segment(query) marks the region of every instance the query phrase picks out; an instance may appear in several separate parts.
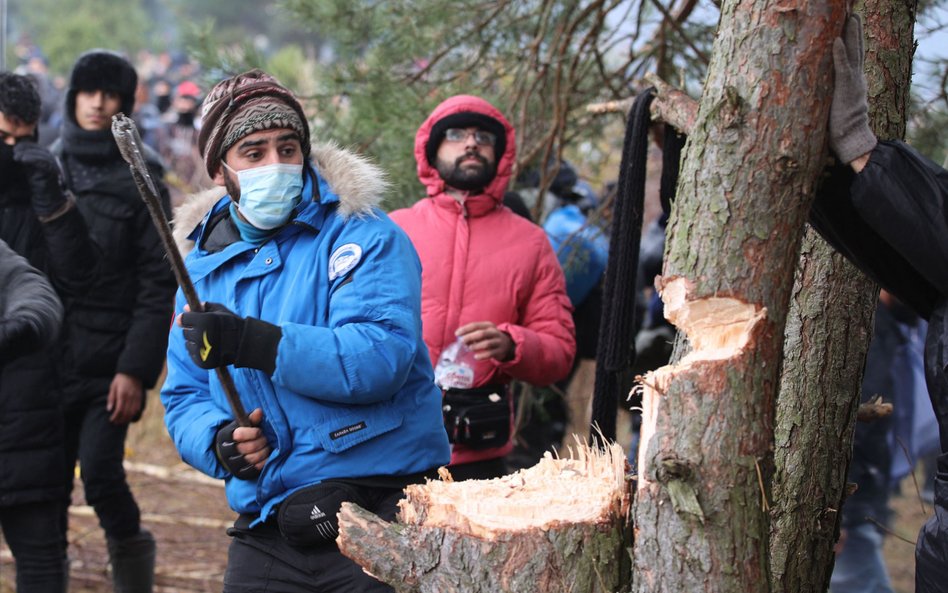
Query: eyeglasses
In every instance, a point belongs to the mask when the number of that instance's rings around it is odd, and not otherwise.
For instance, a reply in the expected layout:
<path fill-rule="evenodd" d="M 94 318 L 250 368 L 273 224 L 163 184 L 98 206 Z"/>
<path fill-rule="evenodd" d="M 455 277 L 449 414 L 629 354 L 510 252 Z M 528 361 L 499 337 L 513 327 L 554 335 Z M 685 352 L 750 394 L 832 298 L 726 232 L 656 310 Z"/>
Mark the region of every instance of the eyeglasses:
<path fill-rule="evenodd" d="M 445 132 L 445 139 L 451 142 L 461 142 L 466 140 L 469 136 L 473 135 L 474 140 L 477 145 L 486 146 L 491 146 L 495 145 L 496 137 L 493 133 L 482 130 L 475 130 L 471 131 L 459 128 L 448 128 Z"/>

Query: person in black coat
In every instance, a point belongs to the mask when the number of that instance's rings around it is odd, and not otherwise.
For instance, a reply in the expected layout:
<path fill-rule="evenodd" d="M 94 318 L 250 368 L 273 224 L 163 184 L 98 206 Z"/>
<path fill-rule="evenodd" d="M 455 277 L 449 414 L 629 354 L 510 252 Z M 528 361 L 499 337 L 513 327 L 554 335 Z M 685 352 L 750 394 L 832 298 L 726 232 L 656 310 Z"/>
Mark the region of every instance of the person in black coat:
<path fill-rule="evenodd" d="M 818 192 L 811 214 L 811 223 L 833 246 L 888 291 L 928 321 L 925 349 L 925 371 L 927 387 L 939 427 L 942 454 L 938 458 L 934 489 L 934 515 L 922 528 L 916 546 L 916 593 L 943 591 L 948 578 L 948 373 L 948 211 L 948 172 L 900 141 L 879 142 L 869 128 L 866 83 L 863 72 L 862 27 L 858 19 L 852 16 L 842 37 L 834 44 L 835 83 L 830 118 L 830 147 L 847 167 L 836 167 Z"/>
<path fill-rule="evenodd" d="M 163 367 L 176 284 L 158 235 L 111 132 L 111 117 L 119 112 L 132 114 L 138 75 L 127 59 L 107 50 L 93 50 L 80 55 L 71 72 L 60 139 L 50 148 L 61 160 L 67 186 L 75 194 L 78 206 L 102 255 L 101 272 L 91 291 L 66 311 L 67 345 L 66 367 L 67 377 L 65 418 L 68 472 L 79 461 L 86 500 L 94 509 L 105 532 L 116 591 L 152 591 L 156 543 L 150 533 L 140 527 L 140 512 L 128 485 L 122 464 L 129 423 L 139 418 L 143 410 L 146 390 L 154 386 Z M 163 173 L 157 154 L 147 148 L 145 156 L 152 178 L 159 184 L 165 213 L 169 210 L 167 190 L 161 181 Z M 62 512 L 65 519 L 70 501 L 65 497 Z"/>
<path fill-rule="evenodd" d="M 63 307 L 81 295 L 95 276 L 99 259 L 85 224 L 72 199 L 62 186 L 61 172 L 53 156 L 35 142 L 41 99 L 28 77 L 0 71 L 0 269 L 0 462 L 0 525 L 17 563 L 17 590 L 60 593 L 64 587 L 65 553 L 60 543 L 60 502 L 66 492 L 61 380 L 58 363 L 63 349 L 53 340 L 59 329 Z"/>

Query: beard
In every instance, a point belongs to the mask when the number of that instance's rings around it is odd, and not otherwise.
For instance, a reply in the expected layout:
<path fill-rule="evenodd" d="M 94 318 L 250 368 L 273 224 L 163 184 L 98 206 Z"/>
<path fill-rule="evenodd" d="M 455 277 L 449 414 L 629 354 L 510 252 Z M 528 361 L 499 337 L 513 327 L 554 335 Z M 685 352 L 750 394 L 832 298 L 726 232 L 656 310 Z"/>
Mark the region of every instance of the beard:
<path fill-rule="evenodd" d="M 224 179 L 225 189 L 227 190 L 228 194 L 234 203 L 238 203 L 240 198 L 240 190 L 239 186 L 232 178 L 229 172 L 225 170 Z"/>
<path fill-rule="evenodd" d="M 496 163 L 489 161 L 484 157 L 476 153 L 467 153 L 456 159 L 453 163 L 439 159 L 437 159 L 436 167 L 441 177 L 448 186 L 460 190 L 474 192 L 482 190 L 493 180 L 496 174 Z M 462 164 L 463 160 L 474 158 L 478 162 L 477 166 L 467 163 Z"/>

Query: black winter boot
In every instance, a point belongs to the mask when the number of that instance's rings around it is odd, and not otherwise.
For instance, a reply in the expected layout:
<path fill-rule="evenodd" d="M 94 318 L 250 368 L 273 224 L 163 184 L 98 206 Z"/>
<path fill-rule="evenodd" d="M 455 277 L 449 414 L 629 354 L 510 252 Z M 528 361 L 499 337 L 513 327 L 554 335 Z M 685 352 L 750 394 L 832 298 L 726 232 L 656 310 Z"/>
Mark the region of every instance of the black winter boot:
<path fill-rule="evenodd" d="M 139 533 L 127 538 L 119 539 L 107 538 L 107 545 L 111 565 L 115 593 L 151 593 L 153 589 L 156 548 L 155 539 L 149 531 L 142 529 Z"/>

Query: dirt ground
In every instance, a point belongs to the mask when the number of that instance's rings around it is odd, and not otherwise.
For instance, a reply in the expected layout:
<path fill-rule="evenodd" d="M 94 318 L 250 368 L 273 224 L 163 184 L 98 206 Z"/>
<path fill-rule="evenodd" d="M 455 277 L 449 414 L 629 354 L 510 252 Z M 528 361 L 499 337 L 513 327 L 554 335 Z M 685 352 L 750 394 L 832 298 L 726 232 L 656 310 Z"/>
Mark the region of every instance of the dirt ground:
<path fill-rule="evenodd" d="M 220 591 L 226 562 L 228 539 L 224 531 L 235 517 L 227 507 L 222 482 L 209 479 L 184 465 L 179 459 L 163 426 L 162 410 L 155 393 L 151 393 L 143 419 L 131 428 L 126 452 L 129 481 L 142 510 L 144 526 L 154 534 L 158 542 L 158 556 L 156 570 L 156 593 Z M 104 593 L 112 590 L 104 539 L 93 512 L 83 499 L 81 482 L 77 480 L 70 517 L 70 592 L 75 593 Z M 903 495 L 892 498 L 895 513 L 892 536 L 886 538 L 885 556 L 896 593 L 911 593 L 914 589 L 914 545 L 903 540 L 914 542 L 920 527 L 931 513 L 930 505 L 923 512 L 911 480 L 907 480 L 902 489 Z M 14 593 L 15 575 L 9 549 L 0 540 L 0 593 Z"/>

